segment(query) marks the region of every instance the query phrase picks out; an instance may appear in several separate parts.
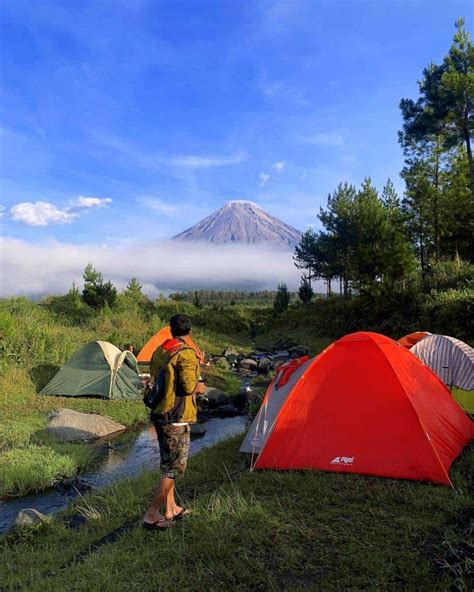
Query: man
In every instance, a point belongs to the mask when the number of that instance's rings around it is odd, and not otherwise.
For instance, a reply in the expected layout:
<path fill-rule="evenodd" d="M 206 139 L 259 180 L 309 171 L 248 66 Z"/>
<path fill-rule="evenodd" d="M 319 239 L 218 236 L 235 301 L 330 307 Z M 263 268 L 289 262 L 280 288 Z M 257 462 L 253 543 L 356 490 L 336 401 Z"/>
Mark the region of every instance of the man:
<path fill-rule="evenodd" d="M 148 509 L 143 518 L 144 526 L 153 529 L 164 529 L 173 525 L 173 521 L 186 515 L 190 511 L 177 505 L 174 497 L 175 479 L 178 474 L 183 474 L 186 468 L 190 443 L 190 424 L 197 421 L 196 395 L 204 393 L 204 385 L 200 380 L 200 360 L 195 351 L 186 344 L 183 338 L 191 333 L 191 321 L 186 315 L 175 315 L 169 320 L 172 338 L 164 342 L 155 352 L 150 363 L 150 374 L 156 381 L 160 371 L 163 369 L 164 377 L 164 396 L 151 415 L 157 434 L 160 451 L 162 476 L 158 488 Z"/>

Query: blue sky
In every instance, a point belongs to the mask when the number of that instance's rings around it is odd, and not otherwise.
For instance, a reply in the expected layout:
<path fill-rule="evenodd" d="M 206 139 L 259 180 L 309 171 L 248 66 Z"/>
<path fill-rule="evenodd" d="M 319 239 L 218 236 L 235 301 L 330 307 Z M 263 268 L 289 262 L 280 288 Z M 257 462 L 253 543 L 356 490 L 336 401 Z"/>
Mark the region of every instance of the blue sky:
<path fill-rule="evenodd" d="M 464 15 L 472 28 L 472 3 L 463 1 L 331 0 L 262 1 L 258 0 L 121 0 L 99 1 L 3 0 L 1 10 L 1 80 L 0 117 L 2 234 L 27 243 L 122 244 L 169 237 L 190 226 L 228 200 L 248 199 L 302 230 L 315 221 L 319 206 L 340 181 L 359 183 L 368 174 L 379 188 L 390 176 L 401 191 L 402 153 L 396 141 L 400 126 L 399 99 L 417 96 L 417 81 L 424 66 L 442 59 L 450 46 L 456 17 Z"/>
<path fill-rule="evenodd" d="M 470 2 L 384 1 L 306 1 L 282 2 L 174 0 L 170 2 L 129 0 L 104 2 L 7 0 L 2 3 L 2 172 L 1 203 L 7 210 L 19 202 L 45 201 L 63 209 L 80 195 L 111 199 L 109 206 L 79 215 L 72 223 L 32 227 L 4 216 L 4 233 L 33 241 L 46 237 L 83 242 L 114 238 L 132 239 L 143 232 L 165 237 L 184 228 L 230 199 L 251 199 L 301 229 L 314 220 L 317 208 L 340 180 L 359 182 L 369 173 L 378 186 L 390 175 L 401 189 L 398 174 L 402 161 L 396 133 L 400 126 L 398 103 L 402 96 L 416 96 L 416 81 L 423 67 L 433 60 L 439 61 L 449 48 L 455 17 L 473 15 Z M 285 163 L 278 173 L 276 163 Z"/>

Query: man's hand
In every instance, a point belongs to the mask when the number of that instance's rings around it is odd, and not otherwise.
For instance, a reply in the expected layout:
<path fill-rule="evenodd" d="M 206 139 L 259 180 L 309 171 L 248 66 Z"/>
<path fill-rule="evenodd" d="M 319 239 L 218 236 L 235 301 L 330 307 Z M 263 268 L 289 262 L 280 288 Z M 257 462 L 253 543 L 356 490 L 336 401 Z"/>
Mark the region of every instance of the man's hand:
<path fill-rule="evenodd" d="M 201 395 L 205 394 L 206 390 L 206 388 L 204 382 L 200 381 L 197 384 L 195 391 L 196 396 L 197 395 Z"/>

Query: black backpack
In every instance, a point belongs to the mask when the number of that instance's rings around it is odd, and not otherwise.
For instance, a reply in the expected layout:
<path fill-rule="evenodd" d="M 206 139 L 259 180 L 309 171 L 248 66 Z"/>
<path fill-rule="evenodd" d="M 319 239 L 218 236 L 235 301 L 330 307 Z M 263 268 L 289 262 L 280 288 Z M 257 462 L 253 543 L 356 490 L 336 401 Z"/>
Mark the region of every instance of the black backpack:
<path fill-rule="evenodd" d="M 193 348 L 183 346 L 176 351 L 172 353 L 164 365 L 159 371 L 152 386 L 147 386 L 143 397 L 143 401 L 146 407 L 152 411 L 154 411 L 160 402 L 164 399 L 166 391 L 166 370 L 167 366 L 176 355 L 184 350 Z"/>

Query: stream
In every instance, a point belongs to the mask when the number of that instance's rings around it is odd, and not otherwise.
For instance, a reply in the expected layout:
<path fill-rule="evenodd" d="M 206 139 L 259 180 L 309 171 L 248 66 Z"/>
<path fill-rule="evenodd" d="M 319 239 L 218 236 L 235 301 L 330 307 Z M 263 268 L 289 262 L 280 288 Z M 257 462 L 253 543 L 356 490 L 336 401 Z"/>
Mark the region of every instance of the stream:
<path fill-rule="evenodd" d="M 138 430 L 125 432 L 115 436 L 101 439 L 100 443 L 95 445 L 99 447 L 98 460 L 90 471 L 79 476 L 79 481 L 87 487 L 99 489 L 115 481 L 136 476 L 144 469 L 157 469 L 159 465 L 159 451 L 155 430 L 151 425 Z M 65 509 L 69 502 L 80 495 L 75 487 L 64 488 L 60 487 L 39 493 L 8 500 L 0 501 L 0 532 L 6 532 L 14 521 L 19 511 L 26 508 L 35 509 L 44 514 L 52 514 Z M 204 424 L 207 430 L 205 435 L 191 439 L 190 457 L 205 447 L 209 447 L 228 437 L 244 432 L 247 420 L 245 416 L 238 416 L 224 419 L 218 418 L 211 419 Z"/>

